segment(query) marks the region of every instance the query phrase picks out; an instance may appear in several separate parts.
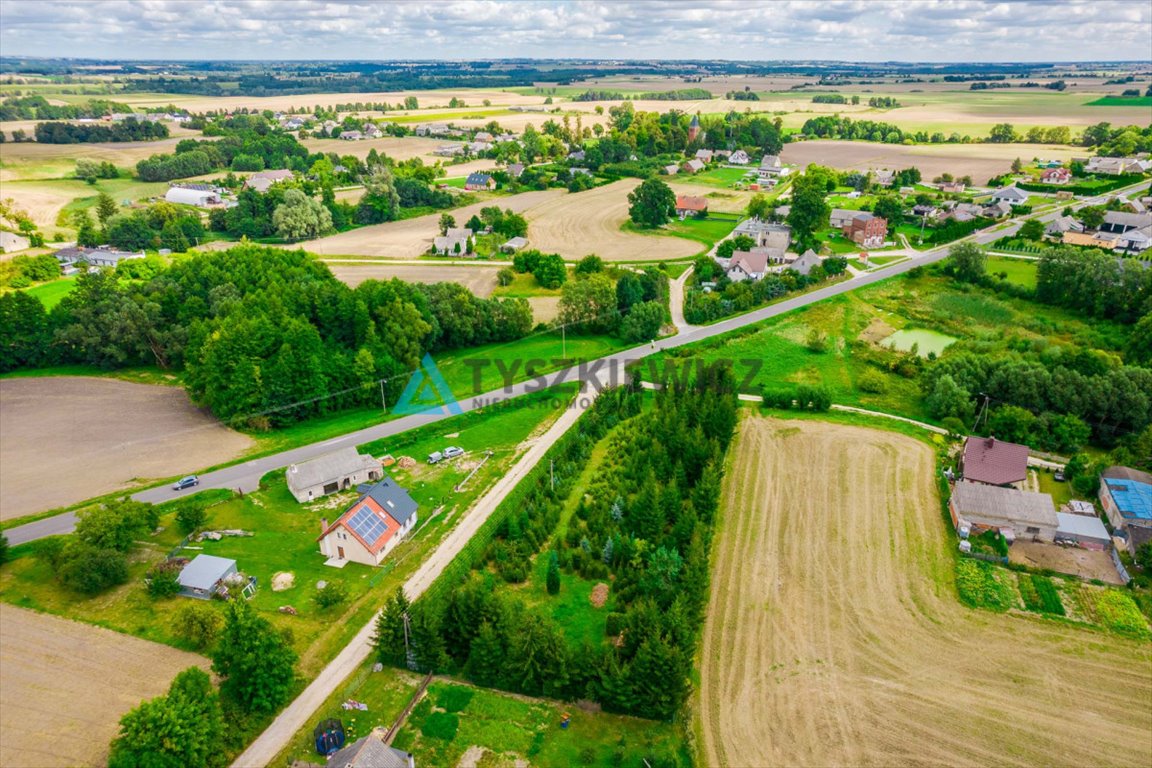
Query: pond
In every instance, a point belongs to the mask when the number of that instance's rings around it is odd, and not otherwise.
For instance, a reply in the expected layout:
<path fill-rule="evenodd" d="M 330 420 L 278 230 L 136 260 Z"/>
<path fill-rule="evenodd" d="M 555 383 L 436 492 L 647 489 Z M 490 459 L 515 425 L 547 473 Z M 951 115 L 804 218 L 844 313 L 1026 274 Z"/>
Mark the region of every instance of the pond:
<path fill-rule="evenodd" d="M 938 356 L 942 354 L 945 349 L 955 342 L 956 338 L 934 331 L 926 329 L 906 329 L 897 331 L 883 341 L 884 346 L 903 352 L 910 351 L 913 345 L 918 345 L 918 355 L 926 358 L 930 352 Z"/>

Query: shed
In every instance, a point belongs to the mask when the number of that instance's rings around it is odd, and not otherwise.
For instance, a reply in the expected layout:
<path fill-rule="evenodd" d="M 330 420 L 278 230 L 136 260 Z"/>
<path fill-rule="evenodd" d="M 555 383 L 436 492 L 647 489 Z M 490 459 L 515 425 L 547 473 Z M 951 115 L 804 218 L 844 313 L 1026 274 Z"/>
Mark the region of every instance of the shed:
<path fill-rule="evenodd" d="M 221 201 L 219 195 L 212 191 L 176 186 L 172 186 L 165 195 L 165 200 L 170 203 L 190 205 L 201 207 L 207 207 L 211 205 L 218 205 Z"/>
<path fill-rule="evenodd" d="M 236 560 L 203 554 L 195 556 L 181 571 L 178 577 L 182 595 L 199 599 L 208 599 L 218 592 L 228 578 L 238 574 Z"/>
<path fill-rule="evenodd" d="M 510 239 L 500 246 L 500 250 L 503 252 L 511 253 L 525 248 L 528 244 L 527 238 L 518 236 Z"/>
<path fill-rule="evenodd" d="M 1106 549 L 1110 541 L 1110 536 L 1106 528 L 1098 517 L 1056 512 L 1058 524 L 1055 537 L 1062 539 L 1069 539 L 1077 542 L 1086 548 L 1100 550 Z"/>
<path fill-rule="evenodd" d="M 354 447 L 349 447 L 296 464 L 290 465 L 286 472 L 286 478 L 289 489 L 298 502 L 303 503 L 368 482 L 373 482 L 382 478 L 382 463 L 370 456 L 359 454 Z"/>

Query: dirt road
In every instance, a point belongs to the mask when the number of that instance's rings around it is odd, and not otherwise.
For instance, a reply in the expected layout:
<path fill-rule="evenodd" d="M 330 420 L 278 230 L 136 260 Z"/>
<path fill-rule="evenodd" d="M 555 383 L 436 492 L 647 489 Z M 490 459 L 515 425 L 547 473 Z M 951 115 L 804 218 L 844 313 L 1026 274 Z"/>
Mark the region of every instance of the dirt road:
<path fill-rule="evenodd" d="M 209 661 L 203 657 L 97 627 L 6 605 L 0 605 L 0 680 L 0 766 L 45 768 L 105 765 L 109 742 L 117 734 L 120 717 L 145 699 L 163 694 L 177 673 L 193 665 L 208 669 Z"/>
<path fill-rule="evenodd" d="M 575 401 L 578 405 L 563 412 L 547 431 L 530 445 L 518 461 L 479 500 L 405 584 L 404 593 L 413 601 L 426 591 L 449 563 L 457 556 L 504 499 L 541 459 L 550 447 L 576 423 L 583 410 L 595 399 L 597 391 L 581 393 Z M 340 684 L 366 660 L 372 651 L 372 640 L 377 613 L 314 680 L 233 763 L 233 768 L 249 768 L 268 765 Z"/>
<path fill-rule="evenodd" d="M 704 640 L 698 705 L 701 763 L 711 766 L 891 766 L 900 765 L 1097 766 L 1152 765 L 1152 645 L 1040 620 L 968 610 L 958 603 L 952 585 L 952 564 L 934 484 L 934 458 L 928 445 L 898 434 L 810 421 L 781 421 L 754 416 L 743 421 L 724 490 L 723 515 L 714 554 L 712 594 Z"/>

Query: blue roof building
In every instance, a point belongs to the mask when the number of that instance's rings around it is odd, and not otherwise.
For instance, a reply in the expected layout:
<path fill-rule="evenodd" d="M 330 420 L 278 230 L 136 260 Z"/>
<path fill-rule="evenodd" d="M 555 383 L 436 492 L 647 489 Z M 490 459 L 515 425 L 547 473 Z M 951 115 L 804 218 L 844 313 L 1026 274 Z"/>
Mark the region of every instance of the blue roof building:
<path fill-rule="evenodd" d="M 1113 528 L 1125 528 L 1131 526 L 1152 528 L 1152 474 L 1126 467 L 1114 466 L 1107 469 L 1102 473 L 1099 497 Z"/>

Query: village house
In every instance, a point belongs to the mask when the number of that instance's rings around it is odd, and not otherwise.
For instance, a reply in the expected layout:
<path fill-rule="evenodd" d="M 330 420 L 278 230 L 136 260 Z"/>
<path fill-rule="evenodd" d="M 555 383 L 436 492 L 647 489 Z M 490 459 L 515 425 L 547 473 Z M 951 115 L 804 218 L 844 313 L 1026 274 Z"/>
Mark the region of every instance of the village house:
<path fill-rule="evenodd" d="M 344 747 L 330 756 L 325 764 L 330 768 L 415 768 L 415 759 L 413 755 L 391 746 L 384 742 L 376 730 L 366 736 L 361 738 Z M 293 765 L 297 768 L 325 768 L 311 763 L 302 763 L 298 761 Z"/>
<path fill-rule="evenodd" d="M 1040 179 L 1042 183 L 1060 185 L 1069 183 L 1072 179 L 1072 174 L 1070 169 L 1062 168 L 1050 168 L 1041 172 Z"/>
<path fill-rule="evenodd" d="M 287 169 L 261 171 L 251 174 L 245 181 L 245 187 L 256 190 L 257 192 L 264 193 L 275 183 L 292 179 L 294 175 L 292 171 Z"/>
<path fill-rule="evenodd" d="M 758 248 L 748 251 L 735 251 L 729 260 L 726 272 L 729 279 L 734 282 L 749 280 L 761 280 L 768 271 L 768 265 L 774 260 L 782 260 L 784 252 L 778 249 L 768 248 Z"/>
<path fill-rule="evenodd" d="M 382 463 L 370 456 L 361 454 L 353 446 L 296 464 L 290 465 L 286 471 L 287 486 L 298 502 L 304 503 L 366 483 L 379 480 L 383 473 Z"/>
<path fill-rule="evenodd" d="M 1119 175 L 1144 173 L 1152 166 L 1152 162 L 1128 157 L 1123 158 L 1101 157 L 1090 157 L 1085 166 L 1085 171 L 1090 174 Z"/>
<path fill-rule="evenodd" d="M 681 165 L 681 169 L 686 173 L 696 173 L 704 170 L 705 166 L 703 162 L 694 158 L 685 162 Z"/>
<path fill-rule="evenodd" d="M 981 215 L 985 217 L 998 219 L 1011 214 L 1012 210 L 1012 204 L 1006 200 L 1002 200 L 985 206 L 981 211 Z"/>
<path fill-rule="evenodd" d="M 756 247 L 771 247 L 786 250 L 791 243 L 791 228 L 785 225 L 764 221 L 757 217 L 753 217 L 740 222 L 734 230 L 733 236 L 745 235 L 753 239 Z"/>
<path fill-rule="evenodd" d="M 570 152 L 567 156 L 567 160 L 571 162 L 582 162 L 586 159 L 586 154 L 584 150 L 575 150 L 577 151 Z"/>
<path fill-rule="evenodd" d="M 713 159 L 714 154 L 712 150 L 704 149 L 698 149 L 695 155 L 695 158 L 705 163 L 710 163 Z"/>
<path fill-rule="evenodd" d="M 410 495 L 386 474 L 383 479 L 370 487 L 330 525 L 321 519 L 321 533 L 318 539 L 321 554 L 328 558 L 328 564 L 342 567 L 344 560 L 371 566 L 377 566 L 391 550 L 410 533 L 417 521 L 417 505 Z"/>
<path fill-rule="evenodd" d="M 939 208 L 932 204 L 918 204 L 913 207 L 912 212 L 913 216 L 929 219 L 935 219 L 939 216 L 941 212 Z"/>
<path fill-rule="evenodd" d="M 966 185 L 960 182 L 952 181 L 954 182 L 947 182 L 940 184 L 939 188 L 941 192 L 955 194 L 959 194 L 965 192 L 966 188 Z"/>
<path fill-rule="evenodd" d="M 892 185 L 895 179 L 895 172 L 887 169 L 876 170 L 870 171 L 873 175 L 874 184 L 883 187 L 888 187 Z"/>
<path fill-rule="evenodd" d="M 676 215 L 682 219 L 690 215 L 694 216 L 707 213 L 708 205 L 707 200 L 703 197 L 697 196 L 677 195 L 675 205 Z"/>
<path fill-rule="evenodd" d="M 364 134 L 357 130 L 352 130 L 350 131 L 344 131 L 339 134 L 339 139 L 349 141 L 356 141 L 364 139 Z"/>
<path fill-rule="evenodd" d="M 207 185 L 193 185 L 175 186 L 169 188 L 165 195 L 165 201 L 170 203 L 188 205 L 204 208 L 220 205 L 222 201 L 220 195 L 214 188 Z"/>
<path fill-rule="evenodd" d="M 1083 232 L 1083 225 L 1078 220 L 1071 216 L 1060 216 L 1050 222 L 1045 228 L 1045 234 L 1054 237 L 1062 237 L 1065 232 Z"/>
<path fill-rule="evenodd" d="M 789 168 L 783 164 L 780 157 L 776 155 L 765 155 L 762 159 L 757 172 L 761 180 L 765 180 L 774 179 L 785 176 L 790 172 Z"/>
<path fill-rule="evenodd" d="M 996 202 L 1006 202 L 1012 205 L 1021 205 L 1027 202 L 1028 194 L 1014 185 L 1010 185 L 993 191 L 992 196 L 992 200 Z"/>
<path fill-rule="evenodd" d="M 1059 522 L 1051 495 L 959 480 L 954 486 L 948 504 L 953 524 L 962 540 L 991 529 L 997 531 L 1011 544 L 1017 539 L 1051 542 L 1056 538 Z"/>
<path fill-rule="evenodd" d="M 1027 446 L 1011 443 L 991 437 L 968 436 L 965 441 L 960 466 L 961 477 L 965 480 L 972 482 L 998 486 L 1011 486 L 1026 480 L 1029 450 Z"/>
<path fill-rule="evenodd" d="M 1152 474 L 1123 466 L 1111 466 L 1102 473 L 1099 494 L 1099 500 L 1111 525 L 1118 529 L 1141 528 L 1152 529 Z"/>
<path fill-rule="evenodd" d="M 743 150 L 735 150 L 727 157 L 727 162 L 734 165 L 748 165 L 751 161 L 749 155 Z"/>
<path fill-rule="evenodd" d="M 591 170 L 585 167 L 573 167 L 569 169 L 570 176 L 582 175 L 593 176 Z"/>
<path fill-rule="evenodd" d="M 490 143 L 493 141 L 494 137 L 490 132 L 486 131 L 478 131 L 473 137 L 474 141 Z"/>
<path fill-rule="evenodd" d="M 449 228 L 445 235 L 435 237 L 433 244 L 434 252 L 440 255 L 465 254 L 471 250 L 471 239 L 474 232 L 468 228 Z"/>
<path fill-rule="evenodd" d="M 663 170 L 666 175 L 676 175 L 679 170 L 679 166 L 673 164 L 669 164 L 671 165 L 664 166 Z"/>
<path fill-rule="evenodd" d="M 511 179 L 518 179 L 523 174 L 525 167 L 523 163 L 514 163 L 507 166 L 506 172 Z"/>
<path fill-rule="evenodd" d="M 822 260 L 813 249 L 808 249 L 788 265 L 788 269 L 792 270 L 803 276 L 809 276 L 812 269 L 822 264 Z"/>
<path fill-rule="evenodd" d="M 478 172 L 473 172 L 466 177 L 465 185 L 465 189 L 472 191 L 481 190 L 490 191 L 496 189 L 496 183 L 494 178 L 489 174 Z"/>
<path fill-rule="evenodd" d="M 857 244 L 865 248 L 878 248 L 883 246 L 888 232 L 887 220 L 881 217 L 877 217 L 870 213 L 860 212 L 842 229 L 843 235 Z"/>
<path fill-rule="evenodd" d="M 60 263 L 65 274 L 71 274 L 76 271 L 75 267 L 80 262 L 86 263 L 91 271 L 103 267 L 115 267 L 122 261 L 145 258 L 145 251 L 134 252 L 120 251 L 105 245 L 94 248 L 78 247 L 68 247 L 57 250 L 53 254 Z"/>
<path fill-rule="evenodd" d="M 461 144 L 450 144 L 446 145 L 442 145 L 433 150 L 432 154 L 436 156 L 447 157 L 452 157 L 463 154 L 465 147 Z"/>

